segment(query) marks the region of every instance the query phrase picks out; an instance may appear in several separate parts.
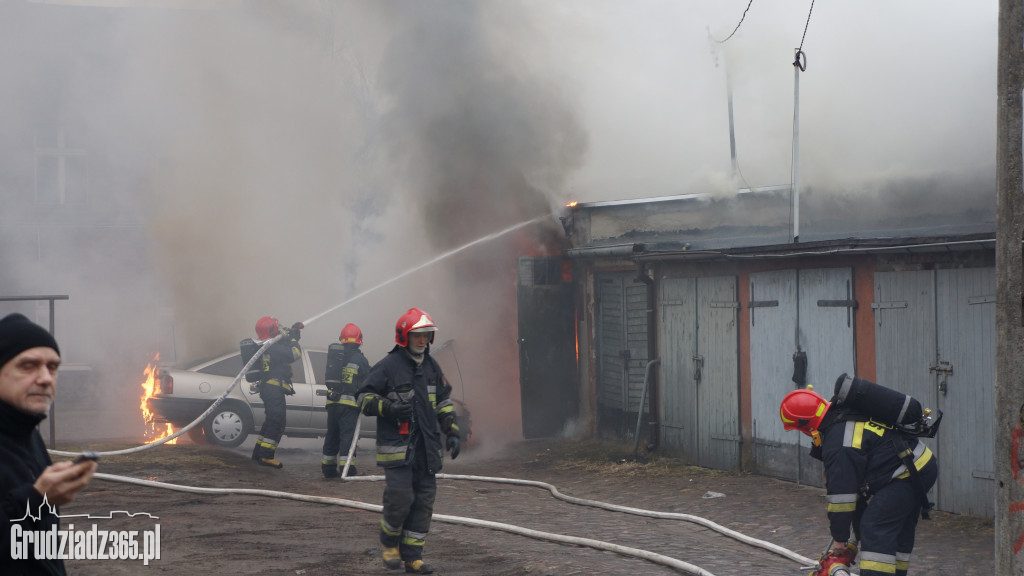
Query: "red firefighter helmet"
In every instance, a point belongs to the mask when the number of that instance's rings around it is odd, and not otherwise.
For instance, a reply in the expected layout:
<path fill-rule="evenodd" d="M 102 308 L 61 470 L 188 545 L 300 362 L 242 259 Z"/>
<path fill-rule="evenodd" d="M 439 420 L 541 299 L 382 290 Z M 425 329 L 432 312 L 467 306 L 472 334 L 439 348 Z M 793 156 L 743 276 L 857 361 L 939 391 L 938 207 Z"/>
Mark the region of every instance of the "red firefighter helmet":
<path fill-rule="evenodd" d="M 362 345 L 363 341 L 363 337 L 361 331 L 358 326 L 352 323 L 348 323 L 341 330 L 339 338 L 340 342 L 344 344 L 349 343 Z"/>
<path fill-rule="evenodd" d="M 266 340 L 280 333 L 280 328 L 278 320 L 269 316 L 264 316 L 257 321 L 255 328 L 259 340 Z"/>
<path fill-rule="evenodd" d="M 808 435 L 817 430 L 830 405 L 822 396 L 810 389 L 799 389 L 789 392 L 783 399 L 780 406 L 780 416 L 785 430 L 798 430 Z"/>
<path fill-rule="evenodd" d="M 422 310 L 417 308 L 410 308 L 406 313 L 401 316 L 396 324 L 396 329 L 395 342 L 400 346 L 404 347 L 408 346 L 408 334 L 411 332 L 431 332 L 430 342 L 433 343 L 434 333 L 438 330 L 430 316 Z"/>

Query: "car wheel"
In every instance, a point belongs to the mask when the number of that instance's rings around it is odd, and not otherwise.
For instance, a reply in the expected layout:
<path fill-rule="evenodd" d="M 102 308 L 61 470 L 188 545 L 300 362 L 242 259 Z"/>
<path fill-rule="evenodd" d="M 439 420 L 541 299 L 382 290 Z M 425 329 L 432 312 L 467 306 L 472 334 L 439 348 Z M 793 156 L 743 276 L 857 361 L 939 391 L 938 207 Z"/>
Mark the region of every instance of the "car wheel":
<path fill-rule="evenodd" d="M 205 431 L 204 426 L 195 426 L 187 431 L 187 434 L 190 440 L 196 445 L 205 445 L 209 443 L 205 435 Z"/>
<path fill-rule="evenodd" d="M 204 423 L 204 438 L 212 444 L 225 447 L 236 447 L 243 443 L 252 429 L 252 421 L 250 415 L 234 405 L 220 406 Z"/>

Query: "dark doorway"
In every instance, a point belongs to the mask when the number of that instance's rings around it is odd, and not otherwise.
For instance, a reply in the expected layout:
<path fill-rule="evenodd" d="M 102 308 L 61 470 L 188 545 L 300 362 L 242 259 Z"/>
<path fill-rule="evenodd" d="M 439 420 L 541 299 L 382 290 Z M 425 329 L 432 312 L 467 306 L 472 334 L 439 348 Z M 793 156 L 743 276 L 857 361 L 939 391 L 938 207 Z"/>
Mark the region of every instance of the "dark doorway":
<path fill-rule="evenodd" d="M 518 333 L 523 436 L 528 439 L 555 436 L 562 432 L 568 423 L 578 416 L 577 348 L 576 341 L 574 284 L 566 261 L 560 258 L 538 257 L 523 257 L 519 259 L 518 300 Z"/>

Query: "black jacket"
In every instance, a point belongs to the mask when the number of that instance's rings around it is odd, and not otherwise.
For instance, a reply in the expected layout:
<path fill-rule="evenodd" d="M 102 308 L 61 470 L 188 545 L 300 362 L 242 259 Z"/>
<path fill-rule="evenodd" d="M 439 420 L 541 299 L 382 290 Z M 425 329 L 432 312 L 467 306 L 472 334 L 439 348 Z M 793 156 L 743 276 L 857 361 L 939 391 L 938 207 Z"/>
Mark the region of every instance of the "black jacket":
<path fill-rule="evenodd" d="M 819 429 L 822 440 L 820 450 L 812 450 L 811 455 L 823 461 L 826 478 L 826 494 L 831 535 L 838 542 L 848 542 L 858 502 L 873 495 L 893 481 L 909 481 L 908 469 L 898 455 L 892 436 L 900 434 L 907 447 L 913 450 L 914 464 L 919 471 L 927 466 L 936 467 L 937 462 L 929 448 L 917 438 L 906 436 L 891 427 L 876 422 L 865 416 L 829 410 Z"/>
<path fill-rule="evenodd" d="M 359 390 L 358 403 L 365 415 L 377 416 L 377 465 L 387 468 L 411 464 L 416 438 L 422 438 L 428 471 L 435 474 L 441 470 L 443 457 L 442 431 L 448 434 L 457 434 L 454 405 L 450 399 L 451 388 L 440 367 L 427 351 L 421 364 L 417 365 L 405 348 L 396 345 L 386 356 L 373 367 Z M 385 402 L 400 401 L 396 390 L 404 386 L 412 386 L 414 412 L 409 434 L 402 435 L 399 431 L 399 422 L 383 415 Z"/>
<path fill-rule="evenodd" d="M 43 531 L 59 524 L 59 518 L 44 507 L 40 513 L 43 497 L 32 487 L 35 481 L 45 468 L 52 463 L 37 427 L 46 416 L 31 416 L 18 411 L 4 402 L 0 402 L 0 499 L 0 523 L 4 528 L 0 533 L 0 574 L 8 576 L 66 575 L 63 560 L 34 560 L 12 560 L 11 555 L 11 531 L 15 524 L 19 524 L 23 531 Z M 28 511 L 33 516 L 42 516 L 38 521 L 26 517 Z M 25 518 L 15 523 L 10 520 Z"/>
<path fill-rule="evenodd" d="M 269 347 L 256 363 L 255 367 L 260 373 L 259 379 L 265 384 L 281 386 L 287 394 L 294 394 L 292 386 L 292 362 L 301 358 L 301 348 L 296 339 L 291 334 L 287 334 Z"/>

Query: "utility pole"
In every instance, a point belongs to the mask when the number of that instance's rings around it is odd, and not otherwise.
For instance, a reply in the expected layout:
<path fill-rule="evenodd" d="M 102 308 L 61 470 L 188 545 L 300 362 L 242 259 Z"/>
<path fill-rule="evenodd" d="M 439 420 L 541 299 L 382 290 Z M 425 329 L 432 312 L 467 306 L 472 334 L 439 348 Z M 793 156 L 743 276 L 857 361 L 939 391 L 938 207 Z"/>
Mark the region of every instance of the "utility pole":
<path fill-rule="evenodd" d="M 997 119 L 997 195 L 996 270 L 997 284 L 995 414 L 995 436 L 994 459 L 996 483 L 995 514 L 995 573 L 999 576 L 1024 576 L 1024 558 L 1020 553 L 1024 547 L 1024 257 L 1024 190 L 1022 186 L 1022 97 L 1024 69 L 1024 0 L 1000 0 L 998 24 Z"/>

